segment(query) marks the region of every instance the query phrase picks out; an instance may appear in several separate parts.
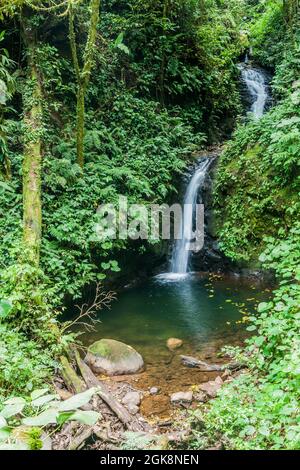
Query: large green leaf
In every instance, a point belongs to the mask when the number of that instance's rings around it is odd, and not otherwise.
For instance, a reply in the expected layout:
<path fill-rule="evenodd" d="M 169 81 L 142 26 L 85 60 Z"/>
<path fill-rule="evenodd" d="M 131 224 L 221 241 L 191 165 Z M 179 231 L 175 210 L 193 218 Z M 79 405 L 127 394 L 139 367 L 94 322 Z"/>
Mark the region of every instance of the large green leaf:
<path fill-rule="evenodd" d="M 0 429 L 7 426 L 7 424 L 6 419 L 2 416 L 0 416 Z"/>
<path fill-rule="evenodd" d="M 96 388 L 92 388 L 82 393 L 76 395 L 64 401 L 59 404 L 59 410 L 62 411 L 71 411 L 79 408 L 87 404 L 95 393 L 97 389 Z"/>
<path fill-rule="evenodd" d="M 52 394 L 48 394 L 40 397 L 32 401 L 31 405 L 35 407 L 39 407 L 47 404 L 51 402 L 53 402 L 53 400 L 57 399 L 57 396 Z"/>
<path fill-rule="evenodd" d="M 56 424 L 57 422 L 58 411 L 55 409 L 50 409 L 43 412 L 37 416 L 35 417 L 24 418 L 21 423 L 27 426 L 45 426 L 51 424 Z"/>
<path fill-rule="evenodd" d="M 10 302 L 6 300 L 1 300 L 0 303 L 0 319 L 5 319 L 9 314 L 12 308 L 12 306 Z"/>
<path fill-rule="evenodd" d="M 0 79 L 0 103 L 1 105 L 5 105 L 7 100 L 7 87 L 4 81 Z"/>
<path fill-rule="evenodd" d="M 31 400 L 35 400 L 44 395 L 48 392 L 49 389 L 48 388 L 44 388 L 42 389 L 38 389 L 33 391 L 30 396 L 31 396 Z"/>
<path fill-rule="evenodd" d="M 101 414 L 97 412 L 93 411 L 86 411 L 78 410 L 70 416 L 69 416 L 67 420 L 70 421 L 76 421 L 86 425 L 91 426 L 95 425 L 101 416 Z"/>
<path fill-rule="evenodd" d="M 15 416 L 22 412 L 25 406 L 25 403 L 19 402 L 20 403 L 10 404 L 6 405 L 2 410 L 0 413 L 1 416 L 5 418 L 9 418 L 13 416 Z"/>
<path fill-rule="evenodd" d="M 12 451 L 29 450 L 29 448 L 27 444 L 23 443 L 14 443 L 16 444 L 11 443 L 9 444 L 0 444 L 0 451 L 3 450 L 9 451 L 12 450 Z"/>
<path fill-rule="evenodd" d="M 0 442 L 7 440 L 8 437 L 10 436 L 11 432 L 10 428 L 6 427 L 2 427 L 4 428 L 0 428 Z"/>

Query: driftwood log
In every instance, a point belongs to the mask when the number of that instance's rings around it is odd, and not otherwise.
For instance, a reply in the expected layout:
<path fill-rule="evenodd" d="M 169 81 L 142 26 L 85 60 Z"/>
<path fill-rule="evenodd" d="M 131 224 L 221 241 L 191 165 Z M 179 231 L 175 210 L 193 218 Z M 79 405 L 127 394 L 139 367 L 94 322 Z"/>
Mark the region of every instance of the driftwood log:
<path fill-rule="evenodd" d="M 209 364 L 196 358 L 189 356 L 185 356 L 181 355 L 181 359 L 183 364 L 184 365 L 191 368 L 196 368 L 200 370 L 198 371 L 209 372 L 223 372 L 227 370 L 234 371 L 236 371 L 247 367 L 246 366 L 245 364 L 238 363 L 220 364 Z"/>
<path fill-rule="evenodd" d="M 71 440 L 68 447 L 68 450 L 78 450 L 85 445 L 86 440 L 87 441 L 93 436 L 94 432 L 94 428 L 92 427 L 85 427 L 79 434 L 72 439 Z"/>

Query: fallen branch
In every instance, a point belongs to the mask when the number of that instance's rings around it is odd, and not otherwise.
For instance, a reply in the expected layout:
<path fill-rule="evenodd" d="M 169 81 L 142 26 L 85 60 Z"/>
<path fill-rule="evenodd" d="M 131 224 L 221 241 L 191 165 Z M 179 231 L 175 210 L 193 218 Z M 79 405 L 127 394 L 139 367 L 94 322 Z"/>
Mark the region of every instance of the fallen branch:
<path fill-rule="evenodd" d="M 142 425 L 128 412 L 126 408 L 115 399 L 111 395 L 109 390 L 104 383 L 99 381 L 87 364 L 80 358 L 79 352 L 76 349 L 74 352 L 77 364 L 84 380 L 88 388 L 95 387 L 99 388 L 98 394 L 102 400 L 106 403 L 128 430 L 135 431 L 139 431 L 143 430 Z"/>
<path fill-rule="evenodd" d="M 80 306 L 75 305 L 79 312 L 78 316 L 72 321 L 66 322 L 62 328 L 62 332 L 68 330 L 76 325 L 79 325 L 83 327 L 88 331 L 92 331 L 95 329 L 95 325 L 101 321 L 97 319 L 97 312 L 105 308 L 109 309 L 112 301 L 116 299 L 116 295 L 113 291 L 105 292 L 102 287 L 99 283 L 96 286 L 95 295 L 91 305 L 86 303 Z"/>
<path fill-rule="evenodd" d="M 223 365 L 211 364 L 204 362 L 193 357 L 187 356 L 181 356 L 182 363 L 186 366 L 192 368 L 197 368 L 201 370 L 202 371 L 210 372 L 217 371 L 223 371 Z"/>
<path fill-rule="evenodd" d="M 244 364 L 240 363 L 219 364 L 209 364 L 196 358 L 188 356 L 185 356 L 181 355 L 181 359 L 183 364 L 184 365 L 191 368 L 196 368 L 204 372 L 223 372 L 227 370 L 234 371 L 236 371 L 248 367 Z"/>
<path fill-rule="evenodd" d="M 73 439 L 71 441 L 68 447 L 68 450 L 76 450 L 83 446 L 86 441 L 90 438 L 91 438 L 94 433 L 94 428 L 92 427 L 88 427 L 90 428 L 84 428 L 82 432 L 77 436 Z"/>

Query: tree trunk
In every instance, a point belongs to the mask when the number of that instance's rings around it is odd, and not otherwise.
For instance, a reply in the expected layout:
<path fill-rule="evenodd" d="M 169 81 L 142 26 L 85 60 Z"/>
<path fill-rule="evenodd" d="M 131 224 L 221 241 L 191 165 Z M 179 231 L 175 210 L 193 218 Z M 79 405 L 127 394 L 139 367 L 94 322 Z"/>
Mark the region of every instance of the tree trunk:
<path fill-rule="evenodd" d="M 80 69 L 78 57 L 74 24 L 74 13 L 72 5 L 69 9 L 69 36 L 73 62 L 77 83 L 77 158 L 77 162 L 83 169 L 84 163 L 84 147 L 85 113 L 85 98 L 86 92 L 90 79 L 91 73 L 93 66 L 93 61 L 95 50 L 97 30 L 100 14 L 100 0 L 91 0 L 90 5 L 91 9 L 91 13 L 89 31 L 84 53 L 84 61 L 82 69 L 81 71 Z"/>
<path fill-rule="evenodd" d="M 28 74 L 26 100 L 24 100 L 24 137 L 25 141 L 24 146 L 23 171 L 23 234 L 26 260 L 38 267 L 39 264 L 41 240 L 42 222 L 41 185 L 41 168 L 42 160 L 41 145 L 42 123 L 42 91 L 40 78 L 36 63 L 36 40 L 34 32 L 26 16 L 23 20 L 23 37 L 27 53 L 28 63 Z"/>
<path fill-rule="evenodd" d="M 77 162 L 83 169 L 84 163 L 84 138 L 85 116 L 85 90 L 83 85 L 79 83 L 78 87 L 77 98 Z"/>

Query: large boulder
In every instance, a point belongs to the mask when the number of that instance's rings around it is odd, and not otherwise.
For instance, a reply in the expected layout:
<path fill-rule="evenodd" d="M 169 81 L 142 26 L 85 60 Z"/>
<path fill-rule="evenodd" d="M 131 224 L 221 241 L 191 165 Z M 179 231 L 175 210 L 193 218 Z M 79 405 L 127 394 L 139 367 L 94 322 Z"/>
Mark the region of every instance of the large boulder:
<path fill-rule="evenodd" d="M 86 363 L 90 366 L 94 373 L 99 374 L 105 374 L 110 376 L 119 375 L 127 375 L 136 373 L 143 369 L 144 363 L 142 356 L 130 346 L 118 341 L 110 339 L 103 339 L 94 343 L 89 348 L 85 360 Z"/>

